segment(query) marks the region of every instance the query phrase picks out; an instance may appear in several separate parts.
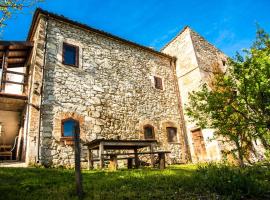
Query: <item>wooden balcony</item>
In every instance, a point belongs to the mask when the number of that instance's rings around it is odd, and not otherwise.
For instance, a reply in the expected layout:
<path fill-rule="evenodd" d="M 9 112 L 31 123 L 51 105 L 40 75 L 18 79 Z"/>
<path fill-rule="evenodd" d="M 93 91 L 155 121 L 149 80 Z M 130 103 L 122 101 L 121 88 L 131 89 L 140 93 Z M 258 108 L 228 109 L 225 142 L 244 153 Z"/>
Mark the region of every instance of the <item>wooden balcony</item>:
<path fill-rule="evenodd" d="M 28 91 L 28 79 L 29 69 L 28 62 L 29 64 L 29 59 L 33 45 L 31 42 L 7 41 L 0 41 L 0 84 L 1 82 L 0 89 L 0 110 L 4 110 L 17 111 L 22 110 L 27 101 Z"/>

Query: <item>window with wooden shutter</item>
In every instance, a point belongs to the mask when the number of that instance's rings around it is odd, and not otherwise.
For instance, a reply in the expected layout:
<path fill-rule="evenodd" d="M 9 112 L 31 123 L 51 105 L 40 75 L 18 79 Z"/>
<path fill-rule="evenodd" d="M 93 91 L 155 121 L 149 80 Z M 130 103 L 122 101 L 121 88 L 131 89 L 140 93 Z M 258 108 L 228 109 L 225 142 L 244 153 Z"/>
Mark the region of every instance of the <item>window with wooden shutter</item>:
<path fill-rule="evenodd" d="M 154 78 L 155 88 L 158 89 L 162 90 L 163 88 L 162 78 L 154 76 Z"/>

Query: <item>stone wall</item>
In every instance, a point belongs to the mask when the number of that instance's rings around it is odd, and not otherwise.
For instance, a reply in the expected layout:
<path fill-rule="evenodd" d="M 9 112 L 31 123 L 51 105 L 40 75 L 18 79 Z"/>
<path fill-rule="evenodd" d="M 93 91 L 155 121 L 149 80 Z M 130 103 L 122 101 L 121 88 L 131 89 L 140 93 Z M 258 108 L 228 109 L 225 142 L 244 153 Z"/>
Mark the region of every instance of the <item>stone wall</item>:
<path fill-rule="evenodd" d="M 184 30 L 166 46 L 165 45 L 164 49 L 161 51 L 177 58 L 176 68 L 179 88 L 181 94 L 181 98 L 183 111 L 185 114 L 185 105 L 188 104 L 188 97 L 190 92 L 198 90 L 202 84 L 206 82 L 209 84 L 214 71 L 223 71 L 225 67 L 222 61 L 226 61 L 226 56 L 203 38 L 195 32 L 188 27 L 187 26 Z M 199 159 L 196 155 L 194 145 L 194 141 L 192 137 L 192 132 L 198 128 L 195 123 L 191 122 L 191 120 L 186 114 L 184 117 L 188 139 L 189 147 L 193 163 L 194 162 L 206 161 L 213 160 L 217 160 L 221 159 L 220 151 L 218 142 L 214 140 L 210 140 L 213 138 L 214 130 L 210 129 L 203 129 L 202 132 L 204 143 L 206 148 L 207 156 L 203 156 Z"/>
<path fill-rule="evenodd" d="M 34 43 L 34 45 L 30 62 L 29 78 L 28 82 L 29 98 L 27 107 L 26 112 L 26 118 L 24 126 L 24 139 L 27 143 L 26 148 L 26 161 L 27 165 L 36 163 L 39 159 L 38 152 L 39 126 L 40 112 L 41 92 L 44 62 L 45 47 L 46 27 L 46 19 L 43 17 L 41 17 L 30 40 Z"/>
<path fill-rule="evenodd" d="M 202 79 L 204 82 L 208 82 L 210 85 L 213 75 L 217 72 L 221 72 L 225 71 L 226 67 L 227 57 L 224 53 L 211 44 L 196 32 L 190 29 L 190 34 L 192 42 L 195 52 L 199 68 L 200 68 Z"/>
<path fill-rule="evenodd" d="M 98 138 L 115 138 L 119 135 L 121 139 L 143 139 L 143 125 L 148 124 L 154 126 L 156 139 L 160 142 L 158 148 L 172 151 L 170 162 L 186 162 L 184 135 L 182 128 L 178 96 L 176 90 L 178 89 L 175 80 L 175 72 L 172 58 L 153 53 L 135 46 L 130 45 L 112 38 L 76 27 L 50 18 L 48 22 L 46 62 L 45 71 L 45 82 L 42 101 L 41 146 L 42 163 L 46 165 L 59 165 L 72 166 L 74 161 L 73 147 L 68 145 L 61 141 L 61 119 L 72 117 L 80 122 L 81 137 L 82 143 Z M 79 47 L 79 68 L 68 66 L 62 64 L 62 45 L 64 41 Z M 166 127 L 168 124 L 177 127 L 178 141 L 174 143 L 167 143 Z M 164 89 L 160 90 L 154 87 L 154 76 L 162 77 Z M 85 147 L 83 147 L 82 160 L 84 161 L 86 157 Z"/>

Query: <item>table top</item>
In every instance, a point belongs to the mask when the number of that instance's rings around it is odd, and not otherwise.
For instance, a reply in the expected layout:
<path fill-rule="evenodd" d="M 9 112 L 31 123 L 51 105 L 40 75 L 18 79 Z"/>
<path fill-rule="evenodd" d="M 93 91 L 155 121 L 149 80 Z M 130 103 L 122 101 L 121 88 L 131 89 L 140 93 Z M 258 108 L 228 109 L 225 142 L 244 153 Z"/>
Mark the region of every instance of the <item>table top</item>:
<path fill-rule="evenodd" d="M 90 149 L 99 149 L 99 145 L 103 145 L 104 150 L 112 149 L 133 149 L 137 148 L 137 149 L 151 146 L 152 145 L 157 143 L 157 140 L 123 140 L 105 139 L 95 139 L 95 140 L 88 142 L 84 144 L 86 146 Z"/>

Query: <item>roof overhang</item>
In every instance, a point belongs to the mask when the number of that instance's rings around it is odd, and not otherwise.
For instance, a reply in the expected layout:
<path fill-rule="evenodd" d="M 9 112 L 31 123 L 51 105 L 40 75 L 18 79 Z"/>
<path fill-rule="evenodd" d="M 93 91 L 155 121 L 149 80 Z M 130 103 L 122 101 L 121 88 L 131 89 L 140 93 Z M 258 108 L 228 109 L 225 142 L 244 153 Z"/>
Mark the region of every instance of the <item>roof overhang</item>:
<path fill-rule="evenodd" d="M 27 96 L 23 95 L 9 94 L 4 93 L 0 93 L 0 110 L 9 111 L 22 111 L 24 109 L 27 102 Z"/>
<path fill-rule="evenodd" d="M 0 41 L 0 68 L 2 68 L 2 65 L 3 57 L 6 57 L 7 61 L 8 68 L 23 67 L 24 67 L 27 61 L 30 54 L 31 50 L 33 46 L 33 43 L 28 41 Z"/>

